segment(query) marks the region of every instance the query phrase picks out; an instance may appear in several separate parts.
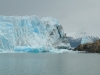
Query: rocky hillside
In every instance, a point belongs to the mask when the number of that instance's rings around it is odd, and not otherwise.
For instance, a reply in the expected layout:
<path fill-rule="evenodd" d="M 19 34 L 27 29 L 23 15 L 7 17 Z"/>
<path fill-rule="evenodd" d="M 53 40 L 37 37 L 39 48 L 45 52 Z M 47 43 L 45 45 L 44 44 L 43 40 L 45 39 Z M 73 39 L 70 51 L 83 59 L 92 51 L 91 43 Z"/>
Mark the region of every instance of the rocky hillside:
<path fill-rule="evenodd" d="M 92 43 L 82 44 L 75 48 L 75 50 L 83 51 L 92 52 L 100 53 L 100 39 L 98 40 L 94 43 Z"/>

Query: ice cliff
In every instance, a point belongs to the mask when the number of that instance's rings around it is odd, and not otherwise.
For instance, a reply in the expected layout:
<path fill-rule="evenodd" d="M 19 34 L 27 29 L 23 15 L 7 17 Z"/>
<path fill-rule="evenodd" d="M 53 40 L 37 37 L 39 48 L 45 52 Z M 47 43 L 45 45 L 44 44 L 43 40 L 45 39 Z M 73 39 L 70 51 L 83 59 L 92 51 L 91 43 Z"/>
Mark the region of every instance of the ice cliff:
<path fill-rule="evenodd" d="M 53 49 L 53 50 L 55 49 L 59 49 L 63 48 L 68 49 L 71 47 L 67 40 L 67 38 L 60 23 L 55 19 L 50 17 L 45 17 L 41 19 L 36 16 L 0 16 L 0 49 L 1 53 L 3 51 L 19 51 L 32 52 L 45 51 L 49 51 Z"/>

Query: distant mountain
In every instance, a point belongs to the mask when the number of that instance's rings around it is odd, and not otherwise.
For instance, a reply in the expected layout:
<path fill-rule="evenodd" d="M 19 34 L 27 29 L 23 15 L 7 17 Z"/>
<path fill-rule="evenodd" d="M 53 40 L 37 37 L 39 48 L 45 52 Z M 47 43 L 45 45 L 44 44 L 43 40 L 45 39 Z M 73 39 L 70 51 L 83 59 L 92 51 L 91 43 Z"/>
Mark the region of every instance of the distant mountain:
<path fill-rule="evenodd" d="M 96 35 L 93 33 L 92 35 L 92 31 L 88 30 L 83 28 L 84 29 L 77 30 L 79 31 L 69 32 L 67 35 L 68 40 L 72 47 L 76 47 L 81 44 L 90 43 L 92 43 L 98 40 L 99 38 L 100 37 Z"/>

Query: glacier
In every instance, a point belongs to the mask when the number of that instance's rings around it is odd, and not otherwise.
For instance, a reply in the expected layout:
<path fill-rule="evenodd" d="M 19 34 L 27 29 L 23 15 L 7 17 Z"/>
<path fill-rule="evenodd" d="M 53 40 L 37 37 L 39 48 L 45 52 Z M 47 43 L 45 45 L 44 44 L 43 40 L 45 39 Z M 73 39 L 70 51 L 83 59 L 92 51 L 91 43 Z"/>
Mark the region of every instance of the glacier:
<path fill-rule="evenodd" d="M 86 36 L 82 38 L 81 44 L 92 43 L 94 42 L 90 39 L 92 38 L 90 38 Z"/>
<path fill-rule="evenodd" d="M 61 48 L 68 49 L 72 48 L 71 47 L 68 41 L 65 33 L 64 32 L 63 28 L 59 22 L 54 18 L 50 17 L 45 17 L 41 19 L 38 17 L 34 15 L 32 16 L 2 16 L 1 14 L 0 19 L 0 52 L 8 52 L 12 51 L 17 52 L 32 52 L 36 53 L 41 52 L 49 52 L 55 50 L 55 49 L 58 50 Z"/>

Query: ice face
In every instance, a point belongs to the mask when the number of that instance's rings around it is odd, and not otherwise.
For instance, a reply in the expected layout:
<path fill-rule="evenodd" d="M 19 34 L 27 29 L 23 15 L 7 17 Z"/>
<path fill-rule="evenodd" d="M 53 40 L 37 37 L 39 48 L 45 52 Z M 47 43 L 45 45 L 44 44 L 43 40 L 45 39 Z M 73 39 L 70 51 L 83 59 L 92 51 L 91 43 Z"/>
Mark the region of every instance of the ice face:
<path fill-rule="evenodd" d="M 3 22 L 5 23 L 0 22 L 0 49 L 9 50 L 14 49 L 14 45 L 13 45 L 15 42 L 14 32 L 12 31 L 14 31 L 12 23 Z"/>
<path fill-rule="evenodd" d="M 45 50 L 49 50 L 53 48 L 56 48 L 57 47 L 59 43 L 63 43 L 63 46 L 67 46 L 68 42 L 66 40 L 66 42 L 62 39 L 68 39 L 63 36 L 65 36 L 64 33 L 63 29 L 61 25 L 56 19 L 49 17 L 47 17 L 40 19 L 36 16 L 0 16 L 0 50 L 2 51 L 6 50 L 7 51 L 24 51 L 28 52 L 29 50 L 29 52 L 34 51 L 32 52 L 36 51 L 37 52 L 42 50 L 43 52 L 43 48 Z"/>

